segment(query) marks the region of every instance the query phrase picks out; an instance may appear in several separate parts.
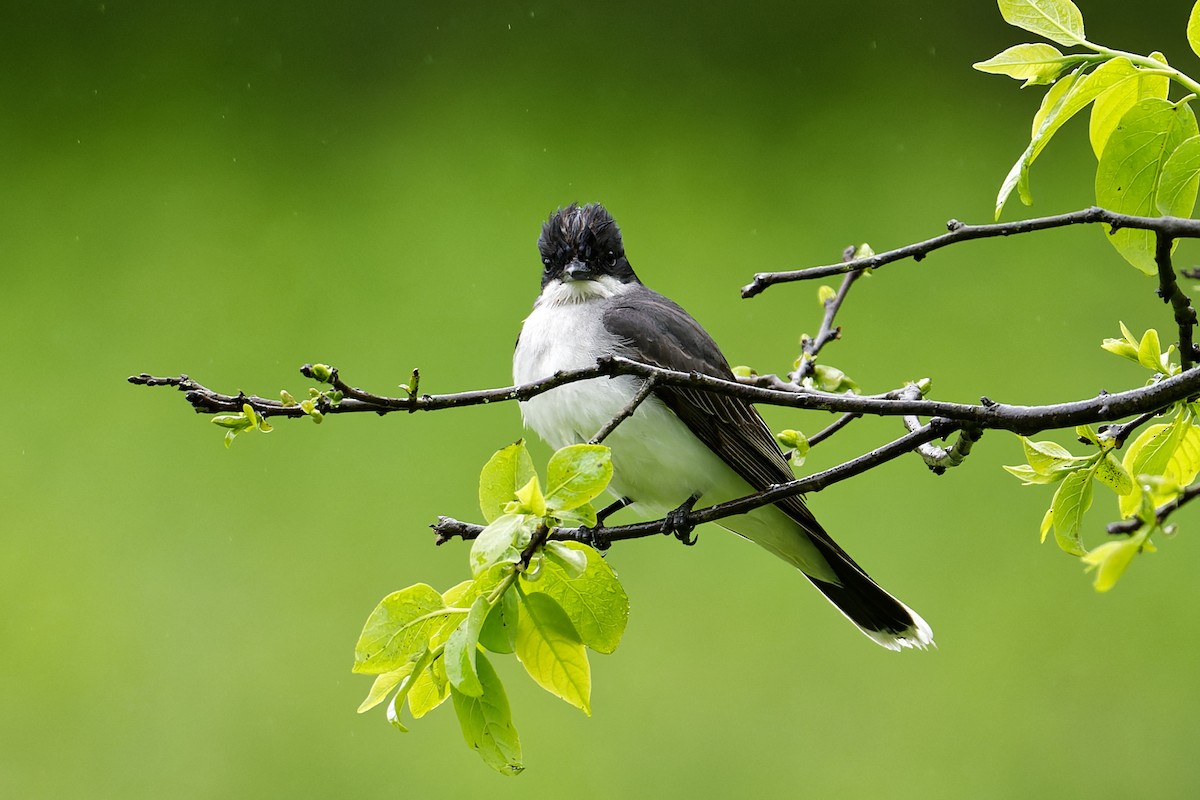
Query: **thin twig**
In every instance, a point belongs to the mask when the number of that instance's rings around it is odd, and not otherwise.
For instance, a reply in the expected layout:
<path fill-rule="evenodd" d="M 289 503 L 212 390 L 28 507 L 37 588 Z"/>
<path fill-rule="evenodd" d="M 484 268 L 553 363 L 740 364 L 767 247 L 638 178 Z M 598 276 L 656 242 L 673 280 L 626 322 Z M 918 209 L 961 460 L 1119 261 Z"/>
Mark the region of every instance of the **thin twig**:
<path fill-rule="evenodd" d="M 649 396 L 658 380 L 657 376 L 652 375 L 644 380 L 638 391 L 625 407 L 604 426 L 588 443 L 594 445 L 602 442 L 625 420 L 631 416 L 645 399 Z"/>
<path fill-rule="evenodd" d="M 1151 411 L 1139 415 L 1132 420 L 1121 425 L 1107 426 L 1102 426 L 1099 430 L 1104 436 L 1114 441 L 1116 448 L 1120 449 L 1133 431 L 1158 416 L 1162 412 L 1156 411 Z"/>
<path fill-rule="evenodd" d="M 1176 498 L 1158 507 L 1155 512 L 1155 524 L 1160 525 L 1178 509 L 1200 496 L 1200 482 L 1188 487 Z M 1111 534 L 1132 534 L 1142 528 L 1144 524 L 1140 517 L 1135 517 L 1130 519 L 1112 523 L 1106 526 L 1107 532 Z"/>
<path fill-rule="evenodd" d="M 814 338 L 804 337 L 801 342 L 803 354 L 798 367 L 790 377 L 794 383 L 800 384 L 803 379 L 812 375 L 815 371 L 815 359 L 822 349 L 830 342 L 841 337 L 841 327 L 834 327 L 834 320 L 854 282 L 863 274 L 863 270 L 854 270 L 846 274 L 835 296 L 824 302 L 824 314 L 818 334 Z M 852 260 L 854 251 L 852 247 L 846 251 Z"/>
<path fill-rule="evenodd" d="M 979 225 L 969 225 L 953 220 L 947 223 L 949 232 L 936 237 L 872 256 L 842 263 L 789 271 L 759 273 L 741 291 L 743 299 L 756 296 L 772 285 L 789 282 L 827 277 L 857 270 L 876 269 L 887 264 L 910 258 L 919 261 L 933 251 L 962 241 L 1019 234 L 1073 225 L 1102 223 L 1110 225 L 1113 231 L 1122 228 L 1149 230 L 1171 238 L 1200 238 L 1200 220 L 1174 217 L 1141 217 L 1122 214 L 1096 207 L 1065 214 L 1003 223 Z"/>
<path fill-rule="evenodd" d="M 814 447 L 834 434 L 856 419 L 861 418 L 862 414 L 858 413 L 847 413 L 840 416 L 832 423 L 825 428 L 817 432 L 807 439 L 809 447 Z"/>

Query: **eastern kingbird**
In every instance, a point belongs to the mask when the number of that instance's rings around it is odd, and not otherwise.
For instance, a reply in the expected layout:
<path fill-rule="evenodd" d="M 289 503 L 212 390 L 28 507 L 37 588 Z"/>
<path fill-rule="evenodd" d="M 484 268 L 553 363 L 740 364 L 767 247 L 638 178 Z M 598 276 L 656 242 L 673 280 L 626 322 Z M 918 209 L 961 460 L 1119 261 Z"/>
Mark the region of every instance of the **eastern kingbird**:
<path fill-rule="evenodd" d="M 514 356 L 514 379 L 520 384 L 551 376 L 558 371 L 593 366 L 599 356 L 616 355 L 664 368 L 734 380 L 729 364 L 707 332 L 675 302 L 643 286 L 626 259 L 619 227 L 602 205 L 572 205 L 549 216 L 537 241 L 543 264 L 541 292 L 521 330 Z M 658 386 L 608 437 L 614 473 L 609 489 L 635 511 L 660 516 L 700 500 L 709 505 L 749 495 L 795 478 L 769 429 L 752 405 L 740 399 L 679 386 Z M 932 631 L 923 619 L 876 584 L 826 533 L 798 495 L 741 515 L 718 520 L 718 525 L 753 541 L 800 570 L 860 630 L 880 645 L 895 650 L 932 645 Z M 582 381 L 560 386 L 520 404 L 526 425 L 554 448 L 587 441 L 627 407 L 644 381 L 631 375 Z"/>

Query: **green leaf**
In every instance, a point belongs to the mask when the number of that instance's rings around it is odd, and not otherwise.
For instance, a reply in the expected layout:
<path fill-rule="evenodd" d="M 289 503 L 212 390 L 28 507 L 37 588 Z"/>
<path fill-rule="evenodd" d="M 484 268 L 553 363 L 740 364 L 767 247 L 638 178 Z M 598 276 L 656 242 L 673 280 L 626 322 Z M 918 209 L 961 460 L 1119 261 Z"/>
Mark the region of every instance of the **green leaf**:
<path fill-rule="evenodd" d="M 504 506 L 515 497 L 518 489 L 526 485 L 535 474 L 534 465 L 522 439 L 496 452 L 485 465 L 480 475 L 479 494 L 480 508 L 485 520 L 490 523 L 502 515 Z"/>
<path fill-rule="evenodd" d="M 552 516 L 559 521 L 558 527 L 594 527 L 598 524 L 596 508 L 590 503 L 585 503 L 571 510 L 561 511 L 555 511 Z"/>
<path fill-rule="evenodd" d="M 1061 471 L 1081 468 L 1092 460 L 1088 457 L 1075 456 L 1062 446 L 1052 441 L 1034 441 L 1022 436 L 1020 436 L 1027 462 L 1035 472 L 1048 476 Z"/>
<path fill-rule="evenodd" d="M 464 694 L 476 697 L 480 696 L 483 690 L 478 678 L 476 657 L 480 632 L 485 620 L 492 608 L 483 595 L 476 597 L 467 616 L 450 635 L 446 642 L 443 658 L 447 678 L 452 687 Z"/>
<path fill-rule="evenodd" d="M 1179 414 L 1173 423 L 1151 425 L 1144 429 L 1132 443 L 1128 445 L 1122 463 L 1126 471 L 1136 479 L 1133 491 L 1121 497 L 1118 504 L 1122 518 L 1128 518 L 1138 511 L 1142 504 L 1141 475 L 1161 476 L 1165 473 L 1177 449 L 1191 427 L 1184 414 Z"/>
<path fill-rule="evenodd" d="M 988 60 L 975 63 L 972 67 L 982 72 L 1006 75 L 1024 82 L 1022 87 L 1052 83 L 1067 69 L 1079 62 L 1080 57 L 1065 56 L 1053 46 L 1043 43 L 1014 45 Z"/>
<path fill-rule="evenodd" d="M 1138 360 L 1141 365 L 1149 369 L 1157 371 L 1161 369 L 1161 347 L 1159 337 L 1156 329 L 1151 328 L 1145 331 L 1139 344 L 1138 353 Z"/>
<path fill-rule="evenodd" d="M 1044 543 L 1047 535 L 1053 526 L 1054 518 L 1053 508 L 1051 507 L 1044 515 L 1040 528 L 1040 542 Z"/>
<path fill-rule="evenodd" d="M 533 475 L 527 483 L 516 492 L 516 501 L 505 506 L 509 513 L 514 512 L 533 516 L 539 518 L 544 517 L 547 512 L 546 502 L 537 476 Z"/>
<path fill-rule="evenodd" d="M 531 533 L 529 519 L 523 515 L 513 514 L 505 514 L 488 525 L 472 543 L 469 559 L 473 575 L 477 577 L 483 574 L 494 565 L 500 563 L 517 563 L 520 559 L 520 551 L 529 543 Z"/>
<path fill-rule="evenodd" d="M 426 646 L 430 631 L 444 620 L 444 606 L 442 596 L 427 584 L 417 584 L 391 594 L 383 599 L 369 617 L 356 645 L 353 671 L 357 673 L 378 674 L 392 671 L 417 658 Z"/>
<path fill-rule="evenodd" d="M 440 655 L 428 661 L 428 668 L 423 670 L 413 682 L 407 694 L 410 711 L 414 719 L 419 719 L 439 706 L 449 697 L 450 686 L 444 670 L 444 659 Z"/>
<path fill-rule="evenodd" d="M 535 584 L 521 584 L 525 589 L 546 594 L 553 598 L 566 613 L 583 642 L 591 649 L 601 653 L 611 653 L 618 647 L 628 620 L 629 600 L 615 573 L 605 559 L 592 548 L 577 542 L 563 542 L 564 547 L 583 553 L 587 559 L 587 565 L 582 575 L 572 579 L 553 559 L 547 563 L 541 580 Z"/>
<path fill-rule="evenodd" d="M 1070 474 L 1065 478 L 1053 497 L 1051 508 L 1053 513 L 1055 538 L 1062 551 L 1081 557 L 1086 551 L 1082 545 L 1080 533 L 1084 514 L 1090 507 L 1093 495 L 1092 476 L 1089 470 L 1079 470 Z"/>
<path fill-rule="evenodd" d="M 373 708 L 383 701 L 391 691 L 397 687 L 400 683 L 411 675 L 415 666 L 415 662 L 410 662 L 395 670 L 377 675 L 375 680 L 367 696 L 356 710 L 361 714 Z"/>
<path fill-rule="evenodd" d="M 1126 340 L 1110 339 L 1104 339 L 1101 345 L 1102 349 L 1138 363 L 1138 348 Z"/>
<path fill-rule="evenodd" d="M 1163 215 L 1187 218 L 1192 214 L 1200 185 L 1200 136 L 1193 136 L 1183 141 L 1164 163 L 1158 195 L 1156 200 L 1158 212 Z"/>
<path fill-rule="evenodd" d="M 1184 140 L 1198 134 L 1195 116 L 1187 104 L 1175 105 L 1160 99 L 1140 100 L 1127 112 L 1113 132 L 1100 158 L 1095 181 L 1097 204 L 1119 213 L 1141 216 L 1154 216 L 1157 212 L 1157 199 L 1160 178 L 1165 162 Z M 1124 228 L 1110 234 L 1109 240 L 1122 256 L 1133 265 L 1150 276 L 1156 274 L 1154 232 Z"/>
<path fill-rule="evenodd" d="M 476 698 L 451 689 L 454 705 L 466 743 L 492 768 L 505 775 L 515 776 L 523 770 L 521 747 L 516 729 L 513 725 L 508 700 L 498 676 L 486 657 L 479 655 L 478 668 L 482 694 Z"/>
<path fill-rule="evenodd" d="M 387 716 L 390 723 L 403 732 L 408 731 L 400 719 L 400 711 L 407 698 L 412 708 L 411 692 L 416 686 L 420 678 L 427 674 L 427 669 L 432 658 L 430 651 L 425 649 L 413 664 L 410 672 L 402 678 L 396 693 L 392 698 L 387 709 Z"/>
<path fill-rule="evenodd" d="M 551 541 L 546 544 L 544 551 L 546 556 L 554 563 L 561 568 L 568 579 L 573 580 L 583 575 L 588 565 L 587 555 L 582 550 L 570 547 L 565 542 Z"/>
<path fill-rule="evenodd" d="M 1019 161 L 1020 168 L 1017 181 L 1017 188 L 1024 205 L 1031 205 L 1032 199 L 1029 184 L 1029 172 L 1032 165 L 1057 131 L 1069 120 L 1099 97 L 1125 81 L 1135 80 L 1140 72 L 1126 57 L 1116 57 L 1108 60 L 1086 75 L 1079 70 L 1060 81 L 1048 92 L 1032 123 L 1030 145 Z"/>
<path fill-rule="evenodd" d="M 1081 74 L 1078 70 L 1057 81 L 1047 92 L 1038 111 L 1035 115 L 1030 143 L 1010 170 L 1003 182 L 996 201 L 995 216 L 998 220 L 1006 202 L 1014 188 L 1018 189 L 1022 203 L 1028 206 L 1033 203 L 1029 188 L 1029 167 L 1053 134 L 1067 118 L 1061 114 L 1068 106 L 1068 100 Z"/>
<path fill-rule="evenodd" d="M 605 491 L 613 473 L 610 449 L 601 445 L 579 444 L 563 448 L 553 454 L 547 468 L 547 484 L 546 505 L 557 512 L 571 510 L 591 501 Z"/>
<path fill-rule="evenodd" d="M 479 635 L 479 642 L 482 646 L 495 653 L 505 654 L 513 652 L 519 611 L 517 592 L 511 588 L 503 594 L 487 616 Z"/>
<path fill-rule="evenodd" d="M 1099 592 L 1106 592 L 1115 585 L 1133 558 L 1146 542 L 1146 532 L 1125 539 L 1107 542 L 1093 549 L 1082 557 L 1089 570 L 1096 569 L 1097 573 L 1094 582 L 1094 589 Z"/>
<path fill-rule="evenodd" d="M 584 645 L 563 608 L 550 595 L 540 592 L 530 592 L 522 598 L 515 642 L 515 653 L 532 679 L 546 690 L 582 710 L 590 717 L 590 669 Z"/>
<path fill-rule="evenodd" d="M 1116 494 L 1120 496 L 1127 495 L 1133 491 L 1133 481 L 1130 475 L 1118 461 L 1110 449 L 1098 462 L 1095 469 L 1095 476 L 1097 480 L 1113 489 Z"/>
<path fill-rule="evenodd" d="M 1058 482 L 1071 473 L 1066 470 L 1052 471 L 1044 474 L 1027 465 L 1020 465 L 1012 466 L 1004 465 L 1002 468 L 1022 481 L 1024 485 L 1046 485 Z"/>
<path fill-rule="evenodd" d="M 1008 24 L 1039 35 L 1065 46 L 1082 44 L 1086 41 L 1082 16 L 1078 8 L 1069 0 L 999 0 L 999 8 L 1004 19 Z"/>
<path fill-rule="evenodd" d="M 1190 13 L 1187 25 L 1187 37 L 1190 45 L 1194 53 L 1200 56 L 1200 2 L 1197 2 L 1193 7 Z"/>
<path fill-rule="evenodd" d="M 1117 81 L 1095 100 L 1089 124 L 1089 138 L 1096 158 L 1100 159 L 1112 134 L 1123 117 L 1137 102 L 1147 99 L 1166 99 L 1169 91 L 1169 79 L 1165 76 L 1147 74 L 1147 70 L 1137 68 L 1130 64 L 1130 70 L 1123 80 Z"/>

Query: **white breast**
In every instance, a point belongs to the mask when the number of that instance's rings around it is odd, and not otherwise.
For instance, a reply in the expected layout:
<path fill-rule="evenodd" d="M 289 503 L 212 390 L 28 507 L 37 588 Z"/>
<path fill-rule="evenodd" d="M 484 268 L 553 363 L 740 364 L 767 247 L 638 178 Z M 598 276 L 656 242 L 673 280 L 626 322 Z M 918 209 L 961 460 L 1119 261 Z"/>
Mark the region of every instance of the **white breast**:
<path fill-rule="evenodd" d="M 745 484 L 659 400 L 651 396 L 603 442 L 613 453 L 614 476 L 611 487 L 615 495 L 632 498 L 644 513 L 657 515 L 674 508 L 694 494 L 707 495 L 710 502 L 744 493 Z M 514 358 L 514 380 L 519 384 L 551 376 L 558 371 L 591 367 L 599 356 L 612 354 L 615 343 L 602 322 L 601 297 L 572 302 L 550 303 L 544 295 L 523 326 Z M 630 376 L 582 381 L 558 387 L 521 404 L 525 423 L 554 449 L 589 440 L 628 405 L 642 381 Z"/>

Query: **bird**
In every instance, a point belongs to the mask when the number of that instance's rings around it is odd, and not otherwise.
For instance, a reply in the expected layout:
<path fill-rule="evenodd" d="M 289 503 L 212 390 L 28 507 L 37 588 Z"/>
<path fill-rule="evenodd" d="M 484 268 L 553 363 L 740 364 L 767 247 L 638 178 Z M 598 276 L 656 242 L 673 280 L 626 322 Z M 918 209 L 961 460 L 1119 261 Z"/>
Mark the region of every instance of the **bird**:
<path fill-rule="evenodd" d="M 514 353 L 513 376 L 517 384 L 530 383 L 561 371 L 593 367 L 602 356 L 619 356 L 661 368 L 736 380 L 726 358 L 708 332 L 676 302 L 644 286 L 629 263 L 618 224 L 602 204 L 571 204 L 550 214 L 537 241 L 542 264 L 540 293 L 521 328 Z M 609 488 L 618 501 L 600 514 L 628 505 L 634 512 L 673 519 L 699 501 L 710 505 L 749 495 L 796 479 L 770 430 L 753 406 L 743 399 L 687 386 L 655 384 L 641 403 L 603 441 L 610 450 L 613 473 Z M 917 614 L 883 589 L 831 538 L 798 495 L 715 523 L 766 549 L 803 573 L 811 583 L 866 636 L 887 649 L 925 648 L 933 644 L 932 628 Z M 561 385 L 520 403 L 524 424 L 554 449 L 587 442 L 629 407 L 647 379 L 626 375 L 589 379 Z"/>

